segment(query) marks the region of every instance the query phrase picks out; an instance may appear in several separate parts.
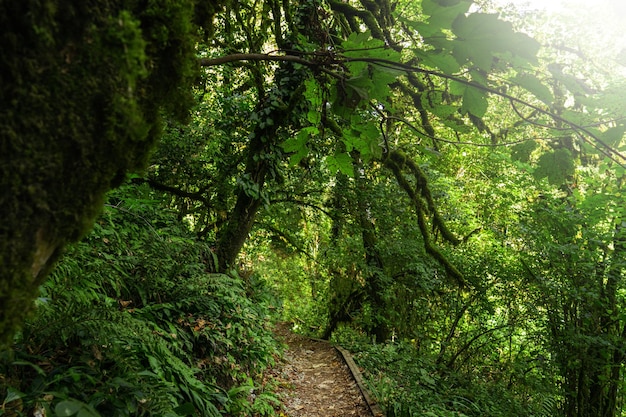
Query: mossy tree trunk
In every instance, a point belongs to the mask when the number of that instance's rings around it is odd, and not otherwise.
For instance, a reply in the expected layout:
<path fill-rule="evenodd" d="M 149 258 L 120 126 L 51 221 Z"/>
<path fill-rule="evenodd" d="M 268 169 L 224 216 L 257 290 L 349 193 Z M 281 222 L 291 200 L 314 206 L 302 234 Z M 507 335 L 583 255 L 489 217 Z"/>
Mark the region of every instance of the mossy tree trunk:
<path fill-rule="evenodd" d="M 207 22 L 217 7 L 217 1 L 205 2 L 195 15 L 195 0 L 173 0 L 148 7 L 138 0 L 99 2 L 26 0 L 0 3 L 0 214 L 0 346 L 7 346 L 25 316 L 31 310 L 41 284 L 66 243 L 77 240 L 89 230 L 101 208 L 105 193 L 122 182 L 127 172 L 142 167 L 159 134 L 162 114 L 185 115 L 191 95 L 190 85 L 196 74 L 195 42 L 198 17 Z"/>

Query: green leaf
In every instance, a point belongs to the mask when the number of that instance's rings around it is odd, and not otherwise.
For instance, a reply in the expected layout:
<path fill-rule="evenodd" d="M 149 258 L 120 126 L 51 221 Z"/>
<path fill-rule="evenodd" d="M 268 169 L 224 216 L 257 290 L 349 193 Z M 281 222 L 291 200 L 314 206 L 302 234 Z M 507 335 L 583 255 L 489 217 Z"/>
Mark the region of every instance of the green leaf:
<path fill-rule="evenodd" d="M 424 22 L 418 21 L 414 21 L 400 17 L 398 20 L 404 24 L 407 27 L 417 31 L 420 36 L 425 39 L 432 37 L 439 37 L 443 35 L 440 27 Z"/>
<path fill-rule="evenodd" d="M 313 79 L 307 79 L 304 84 L 305 84 L 305 89 L 304 96 L 310 103 L 313 108 L 319 107 L 322 103 L 322 99 L 318 83 Z"/>
<path fill-rule="evenodd" d="M 31 362 L 22 360 L 17 360 L 13 362 L 12 361 L 12 365 L 28 366 L 33 368 L 39 375 L 44 376 L 47 374 L 41 367 Z"/>
<path fill-rule="evenodd" d="M 566 149 L 558 149 L 553 152 L 547 153 L 540 157 L 538 163 L 538 167 L 533 174 L 536 179 L 539 180 L 543 178 L 547 178 L 549 183 L 553 185 L 559 185 L 564 184 L 568 177 L 574 174 L 575 168 L 573 159 L 571 153 Z"/>
<path fill-rule="evenodd" d="M 384 42 L 378 39 L 372 38 L 370 32 L 367 31 L 362 33 L 353 33 L 342 43 L 341 48 L 343 51 L 343 55 L 349 58 L 375 58 L 398 62 L 401 60 L 401 55 L 399 52 L 387 47 Z M 346 62 L 349 73 L 355 75 L 361 74 L 366 71 L 368 67 L 368 63 L 360 61 Z"/>
<path fill-rule="evenodd" d="M 361 49 L 365 46 L 372 48 L 380 47 L 384 46 L 384 41 L 378 39 L 372 38 L 370 30 L 362 32 L 352 32 L 346 40 L 342 44 L 342 49 L 349 51 L 353 49 Z"/>
<path fill-rule="evenodd" d="M 469 113 L 479 118 L 485 115 L 488 107 L 488 103 L 487 99 L 486 94 L 483 90 L 471 86 L 467 86 L 463 95 L 463 103 L 461 109 L 461 113 Z"/>
<path fill-rule="evenodd" d="M 487 87 L 488 86 L 488 82 L 487 73 L 483 71 L 478 71 L 474 69 L 473 69 L 469 71 L 471 78 L 472 83 L 477 84 L 481 86 Z"/>
<path fill-rule="evenodd" d="M 523 34 L 514 31 L 511 23 L 499 19 L 496 14 L 475 13 L 468 15 L 460 15 L 452 25 L 453 31 L 457 37 L 453 53 L 458 62 L 463 65 L 470 60 L 481 69 L 487 71 L 492 70 L 495 56 L 502 58 L 505 53 L 523 58 L 529 62 L 536 62 L 536 55 L 539 49 L 540 45 L 537 41 Z"/>
<path fill-rule="evenodd" d="M 421 49 L 412 50 L 420 60 L 422 65 L 433 68 L 439 69 L 445 73 L 450 74 L 456 73 L 460 70 L 460 66 L 456 59 L 447 52 L 431 51 L 425 51 Z"/>
<path fill-rule="evenodd" d="M 606 144 L 614 147 L 618 146 L 624 137 L 624 135 L 626 132 L 626 125 L 620 125 L 615 127 L 610 128 L 601 134 L 601 140 Z"/>
<path fill-rule="evenodd" d="M 69 399 L 71 400 L 65 400 L 58 403 L 55 408 L 55 413 L 60 417 L 65 417 L 72 416 L 80 411 L 84 406 L 82 402 L 75 400 Z"/>
<path fill-rule="evenodd" d="M 321 115 L 320 111 L 316 109 L 312 109 L 307 112 L 307 121 L 308 121 L 312 124 L 319 124 L 321 121 Z"/>
<path fill-rule="evenodd" d="M 422 0 L 422 9 L 424 14 L 429 16 L 428 23 L 434 27 L 441 28 L 449 28 L 454 20 L 459 16 L 468 12 L 472 2 L 468 0 Z"/>
<path fill-rule="evenodd" d="M 386 66 L 374 65 L 372 68 L 372 81 L 374 84 L 375 88 L 382 88 L 386 92 L 384 96 L 388 95 L 388 85 L 396 81 L 397 78 L 405 74 L 403 70 L 394 69 Z"/>
<path fill-rule="evenodd" d="M 455 96 L 462 96 L 465 92 L 467 86 L 466 84 L 455 81 L 451 81 L 449 84 L 449 88 L 450 94 L 451 94 Z"/>
<path fill-rule="evenodd" d="M 527 90 L 533 94 L 539 99 L 545 103 L 550 104 L 554 101 L 554 97 L 551 90 L 543 83 L 536 77 L 530 74 L 524 73 L 517 75 L 512 81 Z"/>
<path fill-rule="evenodd" d="M 353 171 L 352 162 L 352 158 L 349 154 L 345 153 L 337 153 L 334 155 L 329 155 L 326 159 L 326 163 L 331 173 L 334 174 L 339 171 L 348 176 L 352 175 Z"/>
<path fill-rule="evenodd" d="M 25 397 L 26 394 L 23 393 L 11 387 L 8 387 L 6 396 L 3 402 L 5 404 L 19 399 Z"/>
<path fill-rule="evenodd" d="M 309 151 L 308 147 L 304 147 L 300 149 L 297 152 L 289 158 L 289 163 L 292 167 L 296 165 L 301 161 L 308 155 Z"/>
<path fill-rule="evenodd" d="M 77 417 L 101 417 L 99 413 L 90 407 L 82 407 L 78 412 Z"/>
<path fill-rule="evenodd" d="M 430 110 L 430 112 L 439 117 L 444 119 L 449 117 L 454 114 L 458 111 L 458 107 L 450 105 L 438 104 L 440 105 L 428 106 L 424 106 Z"/>
<path fill-rule="evenodd" d="M 308 141 L 311 136 L 319 133 L 319 129 L 314 126 L 310 126 L 300 130 L 296 135 L 284 141 L 281 145 L 284 151 L 289 153 L 294 152 L 298 152 L 306 147 Z"/>
<path fill-rule="evenodd" d="M 362 75 L 346 80 L 345 85 L 350 88 L 354 90 L 362 100 L 368 100 L 370 97 L 369 92 L 374 86 L 371 79 L 369 77 Z"/>
<path fill-rule="evenodd" d="M 351 120 L 352 128 L 351 134 L 344 134 L 343 140 L 347 151 L 349 152 L 353 149 L 357 150 L 364 160 L 368 160 L 372 155 L 377 155 L 380 151 L 379 143 L 380 139 L 380 132 L 376 123 L 370 122 L 363 122 L 358 116 L 354 116 Z"/>
<path fill-rule="evenodd" d="M 430 110 L 437 107 L 441 106 L 450 107 L 457 107 L 455 106 L 448 106 L 446 102 L 444 105 L 444 94 L 439 91 L 432 91 L 434 92 L 429 92 L 425 94 L 420 94 L 420 100 L 423 107 Z M 447 96 L 446 99 L 447 102 Z"/>
<path fill-rule="evenodd" d="M 516 145 L 511 148 L 511 158 L 513 161 L 528 162 L 532 153 L 539 145 L 533 140 L 529 140 Z"/>

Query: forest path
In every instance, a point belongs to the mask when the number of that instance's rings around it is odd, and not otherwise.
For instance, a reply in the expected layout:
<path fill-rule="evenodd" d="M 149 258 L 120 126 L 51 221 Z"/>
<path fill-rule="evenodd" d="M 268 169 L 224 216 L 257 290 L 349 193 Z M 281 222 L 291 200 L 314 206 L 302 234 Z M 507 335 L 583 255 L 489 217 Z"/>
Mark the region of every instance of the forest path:
<path fill-rule="evenodd" d="M 284 415 L 290 417 L 372 417 L 372 413 L 357 384 L 350 370 L 339 353 L 331 344 L 321 341 L 314 340 L 292 333 L 287 324 L 278 324 L 275 331 L 280 340 L 288 346 L 285 355 L 285 361 L 277 367 L 276 371 L 280 386 L 278 393 L 283 403 Z"/>

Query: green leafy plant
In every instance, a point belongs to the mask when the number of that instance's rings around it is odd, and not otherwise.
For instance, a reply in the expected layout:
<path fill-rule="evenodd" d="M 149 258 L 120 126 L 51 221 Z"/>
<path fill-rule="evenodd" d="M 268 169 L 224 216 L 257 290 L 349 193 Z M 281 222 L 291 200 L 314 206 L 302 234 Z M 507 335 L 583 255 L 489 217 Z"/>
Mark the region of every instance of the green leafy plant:
<path fill-rule="evenodd" d="M 269 329 L 269 307 L 262 282 L 251 285 L 248 292 L 241 277 L 207 273 L 205 262 L 212 258 L 209 249 L 191 236 L 141 188 L 131 187 L 111 196 L 111 202 L 92 233 L 82 242 L 71 246 L 50 280 L 42 289 L 36 316 L 28 322 L 15 345 L 14 354 L 3 357 L 1 374 L 7 383 L 3 395 L 7 404 L 19 400 L 25 410 L 43 405 L 60 416 L 131 416 L 148 415 L 179 416 L 188 415 L 219 416 L 230 404 L 228 392 L 259 377 L 273 361 L 278 349 Z"/>

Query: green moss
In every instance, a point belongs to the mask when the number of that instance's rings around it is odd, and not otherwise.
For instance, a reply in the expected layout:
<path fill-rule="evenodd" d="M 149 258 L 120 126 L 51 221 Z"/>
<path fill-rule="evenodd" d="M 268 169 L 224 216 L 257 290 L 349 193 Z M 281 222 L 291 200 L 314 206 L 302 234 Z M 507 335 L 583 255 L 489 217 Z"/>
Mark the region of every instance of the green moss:
<path fill-rule="evenodd" d="M 135 0 L 73 1 L 24 0 L 0 3 L 0 163 L 0 327 L 0 346 L 7 342 L 32 305 L 32 301 L 55 255 L 66 243 L 77 239 L 88 230 L 101 207 L 104 194 L 122 181 L 126 173 L 142 167 L 160 132 L 159 118 L 164 110 L 183 117 L 190 102 L 190 85 L 195 76 L 195 37 L 197 29 L 193 24 L 194 0 L 154 0 L 147 2 Z M 36 261 L 42 263 L 40 272 L 33 274 L 33 265 Z"/>

